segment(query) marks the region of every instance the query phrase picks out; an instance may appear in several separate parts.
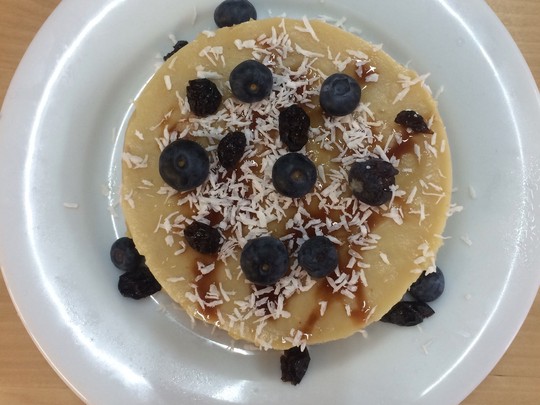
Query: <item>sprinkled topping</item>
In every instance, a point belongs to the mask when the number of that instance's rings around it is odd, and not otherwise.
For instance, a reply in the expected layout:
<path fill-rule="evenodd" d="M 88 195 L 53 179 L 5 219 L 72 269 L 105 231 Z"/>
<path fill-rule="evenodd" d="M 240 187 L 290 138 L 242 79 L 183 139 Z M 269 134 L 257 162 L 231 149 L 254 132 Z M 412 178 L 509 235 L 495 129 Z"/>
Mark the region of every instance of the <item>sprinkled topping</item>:
<path fill-rule="evenodd" d="M 144 158 L 142 157 L 132 155 L 126 152 L 125 151 L 122 155 L 122 157 L 123 161 L 127 164 L 128 168 L 133 169 L 140 169 L 145 168 L 147 167 L 148 159 L 148 155 L 145 155 Z"/>
<path fill-rule="evenodd" d="M 319 42 L 319 39 L 312 27 L 308 19 L 304 16 L 302 20 L 304 24 L 304 27 L 295 26 L 295 29 L 301 32 L 305 32 L 310 34 L 313 38 L 315 41 Z"/>
<path fill-rule="evenodd" d="M 469 236 L 467 235 L 463 235 L 465 236 L 461 236 L 460 238 L 466 245 L 471 246 L 472 246 L 473 243 L 472 242 Z"/>
<path fill-rule="evenodd" d="M 393 104 L 403 100 L 409 92 L 411 87 L 415 85 L 420 84 L 421 86 L 425 86 L 425 80 L 429 77 L 429 73 L 414 78 L 414 79 L 408 76 L 403 74 L 399 74 L 398 77 L 399 77 L 398 81 L 403 89 L 402 91 L 397 94 L 393 102 Z"/>

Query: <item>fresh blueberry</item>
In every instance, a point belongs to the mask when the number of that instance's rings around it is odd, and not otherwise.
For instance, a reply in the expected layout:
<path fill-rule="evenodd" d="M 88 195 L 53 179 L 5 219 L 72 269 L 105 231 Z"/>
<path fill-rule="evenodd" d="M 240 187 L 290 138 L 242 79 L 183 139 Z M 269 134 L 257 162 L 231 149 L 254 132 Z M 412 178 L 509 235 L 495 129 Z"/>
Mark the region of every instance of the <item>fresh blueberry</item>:
<path fill-rule="evenodd" d="M 280 112 L 278 121 L 280 138 L 283 143 L 287 145 L 289 151 L 294 152 L 299 151 L 307 143 L 310 124 L 310 119 L 306 112 L 298 105 L 291 105 Z"/>
<path fill-rule="evenodd" d="M 436 271 L 428 274 L 424 272 L 422 273 L 417 281 L 411 285 L 409 292 L 413 297 L 420 301 L 427 302 L 433 301 L 441 296 L 445 287 L 445 281 L 443 273 L 437 266 Z"/>
<path fill-rule="evenodd" d="M 288 270 L 288 252 L 283 242 L 271 236 L 262 236 L 247 242 L 242 251 L 240 259 L 241 268 L 245 275 L 246 279 L 258 285 L 271 285 L 276 283 Z"/>
<path fill-rule="evenodd" d="M 313 190 L 317 177 L 317 170 L 314 164 L 309 158 L 302 154 L 294 152 L 279 157 L 274 164 L 272 171 L 272 181 L 275 188 L 282 195 L 293 198 L 300 198 Z"/>
<path fill-rule="evenodd" d="M 325 276 L 336 269 L 339 261 L 337 249 L 331 241 L 326 236 L 315 236 L 304 242 L 300 248 L 298 254 L 298 261 L 301 267 L 307 271 L 309 275 L 315 278 L 320 278 Z"/>
<path fill-rule="evenodd" d="M 257 18 L 257 14 L 254 6 L 248 0 L 225 0 L 215 9 L 214 16 L 215 23 L 219 27 L 228 27 L 248 21 L 251 19 L 256 20 Z"/>
<path fill-rule="evenodd" d="M 229 133 L 224 137 L 221 140 L 218 145 L 217 152 L 219 162 L 225 169 L 233 169 L 238 163 L 242 157 L 247 143 L 246 136 L 241 132 L 237 131 Z"/>
<path fill-rule="evenodd" d="M 190 106 L 190 110 L 196 115 L 200 117 L 205 117 L 216 113 L 218 110 L 222 100 L 222 96 L 215 83 L 208 79 L 204 78 L 200 79 L 189 80 L 186 90 L 187 99 Z"/>
<path fill-rule="evenodd" d="M 390 187 L 395 184 L 395 176 L 399 171 L 390 163 L 381 159 L 373 158 L 365 161 L 353 163 L 349 173 L 349 183 L 355 197 L 366 204 L 374 206 L 378 206 L 390 201 L 392 194 Z"/>
<path fill-rule="evenodd" d="M 323 110 L 328 114 L 332 116 L 344 116 L 353 112 L 359 104 L 361 96 L 361 89 L 358 83 L 351 77 L 342 73 L 335 73 L 330 76 L 323 82 L 320 93 L 320 103 Z"/>
<path fill-rule="evenodd" d="M 196 221 L 193 222 L 184 229 L 184 235 L 189 245 L 197 251 L 204 254 L 215 253 L 218 251 L 221 244 L 221 236 L 219 230 L 209 225 Z"/>
<path fill-rule="evenodd" d="M 159 171 L 161 176 L 166 183 L 178 191 L 185 191 L 193 189 L 204 183 L 208 176 L 210 164 L 208 155 L 203 147 L 194 141 L 184 139 L 180 139 L 171 143 L 162 151 L 159 161 Z"/>
<path fill-rule="evenodd" d="M 271 93 L 273 85 L 273 76 L 271 70 L 263 64 L 255 60 L 246 60 L 237 65 L 230 73 L 229 81 L 233 95 L 239 100 L 243 102 L 250 103 L 260 101 L 268 97 Z"/>
<path fill-rule="evenodd" d="M 400 301 L 389 310 L 381 319 L 382 322 L 390 323 L 402 326 L 413 326 L 423 322 L 424 319 L 431 316 L 436 312 L 426 303 L 418 301 Z"/>
<path fill-rule="evenodd" d="M 119 293 L 125 297 L 136 299 L 136 300 L 147 297 L 161 290 L 161 286 L 145 264 L 141 264 L 137 269 L 124 273 L 119 277 L 118 286 Z"/>
<path fill-rule="evenodd" d="M 132 239 L 128 237 L 121 237 L 112 244 L 110 251 L 110 258 L 115 267 L 124 271 L 130 271 L 135 270 L 144 259 L 138 252 Z"/>

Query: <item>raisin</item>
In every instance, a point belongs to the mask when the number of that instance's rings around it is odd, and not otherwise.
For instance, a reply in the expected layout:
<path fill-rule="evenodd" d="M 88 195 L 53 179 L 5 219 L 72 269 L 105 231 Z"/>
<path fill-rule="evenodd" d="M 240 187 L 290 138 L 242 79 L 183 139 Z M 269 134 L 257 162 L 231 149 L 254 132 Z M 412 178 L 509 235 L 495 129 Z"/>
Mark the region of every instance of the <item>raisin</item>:
<path fill-rule="evenodd" d="M 201 79 L 190 80 L 186 90 L 188 102 L 191 110 L 194 114 L 200 117 L 204 117 L 216 113 L 222 101 L 222 96 L 217 87 L 213 82 L 208 79 L 205 78 Z"/>
<path fill-rule="evenodd" d="M 420 133 L 433 134 L 433 131 L 429 129 L 427 124 L 422 116 L 416 112 L 412 110 L 404 110 L 397 114 L 395 119 L 395 123 L 399 124 L 405 127 L 411 129 L 415 133 Z"/>
<path fill-rule="evenodd" d="M 147 297 L 161 290 L 161 286 L 150 271 L 146 265 L 142 264 L 135 270 L 130 271 L 123 274 L 119 277 L 118 286 L 119 293 L 125 297 L 136 299 L 136 300 Z"/>
<path fill-rule="evenodd" d="M 221 236 L 219 231 L 211 226 L 195 220 L 192 224 L 188 225 L 184 231 L 184 235 L 189 245 L 197 251 L 204 254 L 215 253 L 218 251 L 221 244 Z"/>
<path fill-rule="evenodd" d="M 427 303 L 420 301 L 416 301 L 414 306 L 415 310 L 424 318 L 427 318 L 432 316 L 435 312 Z"/>
<path fill-rule="evenodd" d="M 283 382 L 289 382 L 294 385 L 296 385 L 301 382 L 308 368 L 310 361 L 310 357 L 307 347 L 302 350 L 298 347 L 294 347 L 284 351 L 284 354 L 280 358 L 282 376 L 281 378 Z"/>
<path fill-rule="evenodd" d="M 423 322 L 424 319 L 433 315 L 434 311 L 430 306 L 425 303 L 418 301 L 400 301 L 389 310 L 381 319 L 382 322 L 390 323 L 402 326 L 413 326 Z"/>
<path fill-rule="evenodd" d="M 236 131 L 228 134 L 219 142 L 217 150 L 218 158 L 220 163 L 224 168 L 229 169 L 233 169 L 237 164 L 243 156 L 247 141 L 245 135 L 241 132 Z"/>
<path fill-rule="evenodd" d="M 188 42 L 184 40 L 180 40 L 173 46 L 173 50 L 167 54 L 163 57 L 163 60 L 166 61 L 171 57 L 179 50 L 188 44 Z"/>
<path fill-rule="evenodd" d="M 281 141 L 285 144 L 291 152 L 295 152 L 301 149 L 308 142 L 308 133 L 310 125 L 310 118 L 300 106 L 296 105 L 292 105 L 280 111 L 279 118 L 279 132 Z"/>
<path fill-rule="evenodd" d="M 378 206 L 386 203 L 391 200 L 392 194 L 391 186 L 395 184 L 395 177 L 399 171 L 390 163 L 381 159 L 376 158 L 372 158 L 365 161 L 357 162 L 353 163 L 349 172 L 349 183 L 355 197 L 366 204 L 373 206 Z"/>

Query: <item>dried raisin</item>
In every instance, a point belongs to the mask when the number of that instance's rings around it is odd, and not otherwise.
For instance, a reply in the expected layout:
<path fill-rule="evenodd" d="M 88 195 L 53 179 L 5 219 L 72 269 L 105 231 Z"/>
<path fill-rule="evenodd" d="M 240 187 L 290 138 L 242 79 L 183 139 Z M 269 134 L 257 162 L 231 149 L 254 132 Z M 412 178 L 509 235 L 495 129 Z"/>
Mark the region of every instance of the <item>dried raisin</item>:
<path fill-rule="evenodd" d="M 283 382 L 289 382 L 294 385 L 296 385 L 301 382 L 308 368 L 310 361 L 310 357 L 307 347 L 302 350 L 298 347 L 294 347 L 284 351 L 284 354 L 280 358 L 282 376 L 281 378 Z"/>
<path fill-rule="evenodd" d="M 349 174 L 349 183 L 355 197 L 366 204 L 374 206 L 378 206 L 384 204 L 390 200 L 392 196 L 391 186 L 395 184 L 395 176 L 399 171 L 390 163 L 381 159 L 372 158 L 368 160 L 360 162 L 356 162 L 351 166 Z"/>
<path fill-rule="evenodd" d="M 279 118 L 279 132 L 281 141 L 285 144 L 291 152 L 295 152 L 301 149 L 307 143 L 310 124 L 310 118 L 300 106 L 296 105 L 292 105 L 280 111 Z"/>
<path fill-rule="evenodd" d="M 189 245 L 197 251 L 204 254 L 215 253 L 218 251 L 221 244 L 221 236 L 219 231 L 211 226 L 195 220 L 192 224 L 188 225 L 184 231 L 184 235 Z"/>
<path fill-rule="evenodd" d="M 424 319 L 434 314 L 434 310 L 427 304 L 419 301 L 400 301 L 389 310 L 381 319 L 382 322 L 390 323 L 402 326 L 413 326 L 423 322 Z"/>
<path fill-rule="evenodd" d="M 188 102 L 190 106 L 191 112 L 200 117 L 204 117 L 216 113 L 222 101 L 222 96 L 217 87 L 213 82 L 208 79 L 204 78 L 202 79 L 198 79 L 190 80 L 186 90 Z"/>
<path fill-rule="evenodd" d="M 227 169 L 231 169 L 235 167 L 243 156 L 247 141 L 245 135 L 241 132 L 236 131 L 228 134 L 219 142 L 217 150 L 218 158 L 220 163 L 223 167 Z"/>
<path fill-rule="evenodd" d="M 397 114 L 395 119 L 395 123 L 402 125 L 411 130 L 415 133 L 420 133 L 433 134 L 433 131 L 429 129 L 427 124 L 422 116 L 416 112 L 412 110 L 404 110 Z"/>
<path fill-rule="evenodd" d="M 118 291 L 125 297 L 136 299 L 136 300 L 147 297 L 161 290 L 161 286 L 150 271 L 146 265 L 142 264 L 135 270 L 129 271 L 121 275 L 118 282 Z"/>
<path fill-rule="evenodd" d="M 163 57 L 163 60 L 166 61 L 171 57 L 179 50 L 188 44 L 188 42 L 184 40 L 180 40 L 173 46 L 173 50 L 167 54 Z"/>

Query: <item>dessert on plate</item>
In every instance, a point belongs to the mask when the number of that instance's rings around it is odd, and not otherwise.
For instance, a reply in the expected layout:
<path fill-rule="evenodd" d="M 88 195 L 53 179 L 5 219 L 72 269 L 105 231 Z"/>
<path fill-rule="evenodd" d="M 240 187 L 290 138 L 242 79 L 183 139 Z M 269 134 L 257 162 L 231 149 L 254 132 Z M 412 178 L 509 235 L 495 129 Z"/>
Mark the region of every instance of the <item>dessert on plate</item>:
<path fill-rule="evenodd" d="M 440 247 L 451 196 L 451 162 L 445 128 L 424 77 L 398 63 L 381 49 L 346 31 L 319 20 L 270 18 L 205 32 L 170 56 L 153 76 L 136 101 L 125 137 L 122 173 L 122 206 L 129 234 L 161 287 L 194 318 L 226 330 L 235 339 L 242 339 L 265 349 L 288 349 L 346 338 L 386 315 L 423 272 L 434 272 L 437 251 Z"/>

